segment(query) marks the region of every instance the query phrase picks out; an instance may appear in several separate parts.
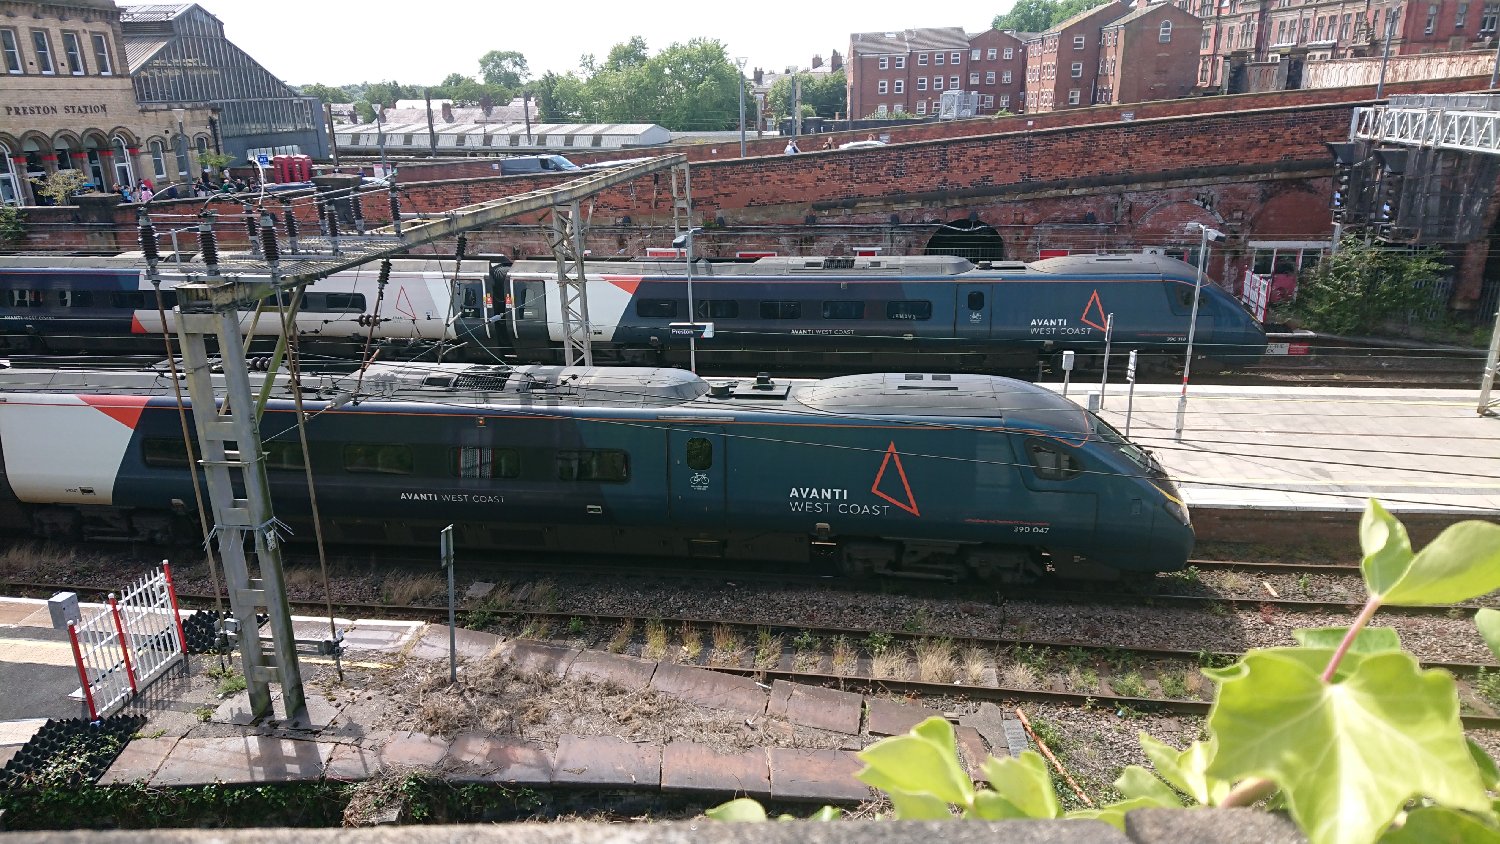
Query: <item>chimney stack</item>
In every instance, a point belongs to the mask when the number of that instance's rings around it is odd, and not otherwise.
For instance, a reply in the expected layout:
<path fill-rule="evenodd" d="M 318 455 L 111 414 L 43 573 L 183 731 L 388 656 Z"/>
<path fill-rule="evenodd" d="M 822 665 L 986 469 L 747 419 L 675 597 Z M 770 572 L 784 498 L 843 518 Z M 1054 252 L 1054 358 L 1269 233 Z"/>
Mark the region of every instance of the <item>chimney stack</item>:
<path fill-rule="evenodd" d="M 822 67 L 823 63 L 822 55 L 814 55 L 811 60 L 811 68 L 816 69 Z"/>
<path fill-rule="evenodd" d="M 831 55 L 830 62 L 830 70 L 835 72 L 843 68 L 843 58 L 838 50 L 834 50 Z"/>
<path fill-rule="evenodd" d="M 441 104 L 441 113 L 443 122 L 448 123 L 454 123 L 454 116 L 451 102 L 445 102 Z"/>

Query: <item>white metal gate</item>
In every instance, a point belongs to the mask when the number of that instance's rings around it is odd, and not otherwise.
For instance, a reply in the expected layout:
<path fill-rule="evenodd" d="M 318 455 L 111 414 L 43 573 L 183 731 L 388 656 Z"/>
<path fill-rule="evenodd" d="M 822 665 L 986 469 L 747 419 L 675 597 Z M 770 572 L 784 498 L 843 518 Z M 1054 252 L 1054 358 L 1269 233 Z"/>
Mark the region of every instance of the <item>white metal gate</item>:
<path fill-rule="evenodd" d="M 111 593 L 107 606 L 92 616 L 69 624 L 69 633 L 81 684 L 80 691 L 94 720 L 110 715 L 185 655 L 185 639 L 169 563 L 163 562 L 161 568 L 140 578 L 118 598 Z"/>

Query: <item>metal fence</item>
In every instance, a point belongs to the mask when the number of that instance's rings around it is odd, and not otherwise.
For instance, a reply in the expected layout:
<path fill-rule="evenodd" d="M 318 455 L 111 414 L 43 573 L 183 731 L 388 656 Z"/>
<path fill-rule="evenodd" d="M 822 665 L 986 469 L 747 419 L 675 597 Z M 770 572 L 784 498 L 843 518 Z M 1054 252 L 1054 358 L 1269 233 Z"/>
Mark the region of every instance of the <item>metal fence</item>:
<path fill-rule="evenodd" d="M 81 684 L 81 692 L 93 721 L 111 715 L 185 655 L 185 639 L 169 563 L 164 562 L 161 568 L 140 578 L 117 598 L 111 593 L 107 606 L 92 616 L 69 624 L 69 633 Z"/>

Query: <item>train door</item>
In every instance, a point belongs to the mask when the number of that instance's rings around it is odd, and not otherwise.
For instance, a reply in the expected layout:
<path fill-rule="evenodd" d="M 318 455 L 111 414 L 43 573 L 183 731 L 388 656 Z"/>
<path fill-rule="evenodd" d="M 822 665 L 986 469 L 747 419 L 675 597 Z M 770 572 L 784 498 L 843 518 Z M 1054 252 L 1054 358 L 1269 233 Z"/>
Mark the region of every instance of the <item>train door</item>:
<path fill-rule="evenodd" d="M 969 339 L 989 339 L 993 309 L 993 284 L 960 284 L 957 289 L 954 320 L 954 337 Z"/>
<path fill-rule="evenodd" d="M 671 493 L 671 515 L 673 519 L 715 523 L 722 520 L 726 512 L 727 492 L 725 467 L 727 460 L 723 430 L 720 426 L 693 425 L 689 428 L 672 428 L 669 433 L 669 482 Z"/>

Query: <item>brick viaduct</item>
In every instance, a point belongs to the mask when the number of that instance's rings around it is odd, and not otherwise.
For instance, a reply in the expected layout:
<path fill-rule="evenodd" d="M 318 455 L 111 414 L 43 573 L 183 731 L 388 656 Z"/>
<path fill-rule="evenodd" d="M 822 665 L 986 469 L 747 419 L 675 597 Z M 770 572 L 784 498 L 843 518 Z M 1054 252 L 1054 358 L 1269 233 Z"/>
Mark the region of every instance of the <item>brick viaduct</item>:
<path fill-rule="evenodd" d="M 1249 242 L 1328 239 L 1331 159 L 1323 142 L 1347 139 L 1353 107 L 1373 102 L 1369 87 L 1192 99 L 896 128 L 889 148 L 780 155 L 783 139 L 751 140 L 748 158 L 738 159 L 738 143 L 684 147 L 693 164 L 692 185 L 698 223 L 709 229 L 696 241 L 702 255 L 730 255 L 741 249 L 772 249 L 786 253 L 847 254 L 852 245 L 880 245 L 889 254 L 919 254 L 943 223 L 988 224 L 1001 237 L 1007 258 L 1034 259 L 1041 248 L 1120 252 L 1150 245 L 1196 246 L 1186 224 L 1204 222 L 1231 235 L 1226 247 L 1215 250 L 1210 275 L 1229 281 L 1247 266 Z M 613 188 L 594 199 L 588 245 L 595 254 L 641 254 L 646 246 L 667 246 L 672 204 L 666 173 Z M 404 211 L 442 211 L 563 181 L 566 176 L 498 177 L 485 159 L 446 159 L 403 166 Z M 111 248 L 112 231 L 124 240 L 118 248 L 134 248 L 121 224 L 134 223 L 133 205 L 85 213 L 98 225 L 90 235 L 46 225 L 34 227 L 30 248 Z M 470 250 L 532 255 L 548 252 L 536 218 L 470 235 Z M 1463 247 L 1453 305 L 1462 309 L 1478 300 L 1487 253 L 1487 239 Z M 1484 89 L 1484 80 L 1461 79 L 1387 86 L 1391 93 L 1441 93 Z M 384 201 L 367 201 L 364 208 L 373 225 L 389 219 Z M 195 213 L 202 200 L 170 203 L 158 213 Z M 297 203 L 298 216 L 315 226 L 311 203 Z M 36 209 L 41 216 L 77 213 L 76 209 Z M 226 238 L 242 237 L 243 228 L 224 226 Z M 834 135 L 835 144 L 867 134 Z M 1493 225 L 1496 203 L 1491 202 L 1485 223 Z M 578 153 L 577 160 L 606 159 Z M 639 156 L 637 149 L 613 157 Z"/>

